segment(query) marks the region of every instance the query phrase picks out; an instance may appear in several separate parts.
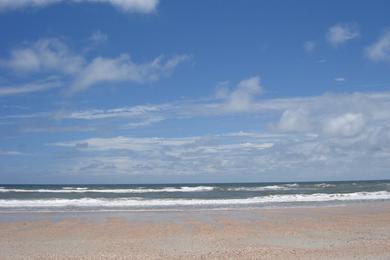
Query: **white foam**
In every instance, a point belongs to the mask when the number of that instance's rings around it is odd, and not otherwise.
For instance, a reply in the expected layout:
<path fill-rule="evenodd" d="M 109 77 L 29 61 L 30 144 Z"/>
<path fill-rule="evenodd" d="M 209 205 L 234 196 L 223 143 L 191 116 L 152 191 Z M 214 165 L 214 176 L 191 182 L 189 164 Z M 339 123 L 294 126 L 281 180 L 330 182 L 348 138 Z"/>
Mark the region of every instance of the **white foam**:
<path fill-rule="evenodd" d="M 88 188 L 84 187 L 75 187 L 77 188 L 73 187 L 64 187 L 61 189 L 66 190 L 88 190 Z"/>
<path fill-rule="evenodd" d="M 314 185 L 315 187 L 324 188 L 329 188 L 336 187 L 336 186 L 335 184 L 321 183 L 320 184 L 316 184 Z"/>
<path fill-rule="evenodd" d="M 291 190 L 296 188 L 300 185 L 295 183 L 293 184 L 274 185 L 265 186 L 251 187 L 242 187 L 228 188 L 228 191 L 263 191 L 282 190 Z"/>
<path fill-rule="evenodd" d="M 192 187 L 185 186 L 181 187 L 170 187 L 150 189 L 146 188 L 126 189 L 97 189 L 79 188 L 65 187 L 61 189 L 14 189 L 0 188 L 0 192 L 17 192 L 32 193 L 36 192 L 41 193 L 142 193 L 165 192 L 194 192 L 211 191 L 215 188 L 211 186 L 198 186 Z"/>
<path fill-rule="evenodd" d="M 377 192 L 362 192 L 339 194 L 327 194 L 323 193 L 311 194 L 279 195 L 273 195 L 240 199 L 149 199 L 130 199 L 126 198 L 112 199 L 94 199 L 90 198 L 74 199 L 53 199 L 21 200 L 0 200 L 0 208 L 43 208 L 78 207 L 121 208 L 143 207 L 145 208 L 158 207 L 181 206 L 222 206 L 227 205 L 231 206 L 238 205 L 264 204 L 275 203 L 308 202 L 346 201 L 382 200 L 386 200 L 390 199 L 390 192 L 386 191 L 379 191 Z"/>
<path fill-rule="evenodd" d="M 293 184 L 285 184 L 286 187 L 299 187 L 299 184 L 295 183 L 291 183 Z"/>
<path fill-rule="evenodd" d="M 242 187 L 228 188 L 228 191 L 261 191 L 278 190 L 288 190 L 292 189 L 283 185 L 271 185 L 269 186 L 251 187 Z"/>

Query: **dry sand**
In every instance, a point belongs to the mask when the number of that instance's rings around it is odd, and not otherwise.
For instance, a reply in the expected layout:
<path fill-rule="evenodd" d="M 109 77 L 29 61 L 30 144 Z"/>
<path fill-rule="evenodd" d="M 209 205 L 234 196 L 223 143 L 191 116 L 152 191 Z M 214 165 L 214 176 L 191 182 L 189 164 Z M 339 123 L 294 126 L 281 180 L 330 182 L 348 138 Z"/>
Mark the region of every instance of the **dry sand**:
<path fill-rule="evenodd" d="M 259 209 L 236 210 L 165 212 L 80 213 L 31 213 L 27 215 L 4 213 L 0 214 L 0 259 L 390 259 L 390 202 L 377 202 L 375 203 L 358 203 L 345 206 L 301 208 Z"/>

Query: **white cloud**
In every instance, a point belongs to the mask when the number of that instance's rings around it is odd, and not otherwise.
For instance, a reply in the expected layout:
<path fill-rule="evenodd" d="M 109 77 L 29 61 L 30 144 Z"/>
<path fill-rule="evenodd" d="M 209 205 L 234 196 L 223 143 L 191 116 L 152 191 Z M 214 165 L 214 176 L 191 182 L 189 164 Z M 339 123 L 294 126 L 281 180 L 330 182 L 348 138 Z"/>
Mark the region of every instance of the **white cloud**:
<path fill-rule="evenodd" d="M 98 151 L 115 150 L 126 150 L 143 151 L 154 150 L 159 147 L 180 146 L 191 144 L 196 141 L 197 137 L 183 138 L 135 138 L 119 136 L 112 138 L 93 138 L 82 140 L 70 142 L 60 143 L 56 143 L 53 145 L 61 146 L 78 148 Z"/>
<path fill-rule="evenodd" d="M 86 127 L 93 127 L 96 131 L 84 133 L 90 138 L 55 143 L 47 149 L 56 149 L 56 155 L 65 154 L 63 171 L 78 174 L 117 174 L 184 175 L 215 174 L 221 176 L 253 176 L 262 177 L 279 175 L 281 179 L 301 176 L 314 178 L 313 171 L 320 172 L 321 177 L 331 177 L 341 179 L 349 177 L 367 177 L 367 172 L 381 172 L 390 166 L 390 92 L 378 92 L 343 94 L 327 94 L 319 96 L 305 97 L 251 100 L 250 109 L 239 111 L 246 113 L 244 122 L 236 110 L 226 110 L 225 106 L 233 91 L 229 91 L 224 99 L 208 99 L 197 101 L 186 101 L 169 104 L 102 109 L 94 109 L 64 113 L 56 118 L 52 125 L 47 124 L 48 129 L 52 131 L 64 126 L 69 126 L 71 122 L 80 123 L 80 129 L 67 129 L 71 131 L 80 131 Z M 162 118 L 170 120 L 169 126 L 180 126 L 192 118 L 198 122 L 209 123 L 212 117 L 216 122 L 225 115 L 243 129 L 266 129 L 262 132 L 254 133 L 241 132 L 230 134 L 208 135 L 177 137 L 173 131 L 169 133 L 170 138 L 164 137 L 149 137 L 150 131 L 141 132 L 145 137 L 124 136 L 123 127 L 138 127 L 144 123 L 148 125 L 147 118 Z M 22 122 L 36 123 L 32 116 L 15 116 L 11 118 L 0 119 L 7 122 L 20 120 Z M 40 123 L 45 122 L 44 117 L 52 118 L 52 115 L 43 114 L 36 120 Z M 109 132 L 113 137 L 106 137 Z M 276 127 L 268 128 L 269 124 Z M 27 129 L 22 124 L 20 128 Z M 59 127 L 53 130 L 52 126 Z"/>
<path fill-rule="evenodd" d="M 176 152 L 183 153 L 192 151 L 195 152 L 202 150 L 204 152 L 211 153 L 238 149 L 241 150 L 249 150 L 253 149 L 258 150 L 268 149 L 274 147 L 272 142 L 257 141 L 254 135 L 249 136 L 229 135 L 230 142 L 234 139 L 233 143 L 224 143 L 227 139 L 227 135 L 216 135 L 212 136 L 195 136 L 179 138 L 159 138 L 155 137 L 147 138 L 125 137 L 121 136 L 109 138 L 93 138 L 75 141 L 51 144 L 57 146 L 69 147 L 83 150 L 94 151 L 128 150 L 135 151 L 156 151 L 167 152 L 172 155 L 175 151 L 167 151 L 167 149 L 176 149 Z M 250 136 L 251 142 L 243 142 L 249 138 Z"/>
<path fill-rule="evenodd" d="M 123 128 L 125 129 L 132 128 L 136 128 L 149 126 L 160 122 L 164 121 L 166 118 L 159 116 L 150 116 L 152 117 L 147 117 L 136 122 L 131 122 L 124 126 Z"/>
<path fill-rule="evenodd" d="M 306 41 L 303 46 L 304 46 L 304 48 L 306 52 L 307 53 L 309 54 L 315 51 L 317 44 L 313 41 Z"/>
<path fill-rule="evenodd" d="M 307 111 L 302 109 L 297 109 L 299 110 L 288 110 L 284 111 L 278 124 L 277 127 L 280 131 L 287 132 L 298 132 L 308 130 L 309 128 L 308 112 Z"/>
<path fill-rule="evenodd" d="M 366 53 L 368 58 L 374 61 L 390 61 L 390 29 L 389 29 L 374 43 L 366 49 Z"/>
<path fill-rule="evenodd" d="M 101 44 L 107 42 L 108 39 L 108 35 L 105 33 L 104 33 L 99 30 L 97 30 L 90 35 L 89 39 L 93 44 L 98 45 L 96 44 Z"/>
<path fill-rule="evenodd" d="M 103 121 L 113 119 L 119 120 L 120 119 L 126 120 L 124 124 L 118 127 L 124 129 L 144 127 L 152 125 L 160 122 L 166 120 L 166 113 L 173 109 L 174 109 L 173 105 L 167 104 L 162 104 L 160 105 L 143 105 L 131 107 L 126 107 L 110 109 L 92 109 L 80 111 L 68 112 L 64 112 L 64 111 L 57 113 L 52 117 L 57 120 L 61 120 L 63 119 L 68 120 L 97 121 Z"/>
<path fill-rule="evenodd" d="M 78 92 L 85 90 L 94 85 L 105 82 L 121 82 L 126 81 L 139 83 L 143 83 L 157 80 L 163 75 L 169 75 L 174 70 L 176 66 L 190 58 L 185 55 L 177 56 L 170 59 L 164 59 L 163 57 L 159 57 L 150 62 L 142 64 L 135 64 L 127 54 L 123 54 L 116 58 L 106 58 L 98 57 L 91 61 L 84 69 L 79 72 L 70 88 L 70 93 Z"/>
<path fill-rule="evenodd" d="M 227 98 L 229 94 L 229 90 L 228 88 L 229 82 L 227 81 L 222 81 L 217 84 L 216 89 L 215 98 L 218 99 L 223 99 Z"/>
<path fill-rule="evenodd" d="M 326 37 L 328 41 L 332 46 L 337 47 L 347 42 L 360 36 L 360 33 L 356 25 L 352 24 L 345 24 L 339 23 L 329 28 Z"/>
<path fill-rule="evenodd" d="M 96 57 L 90 61 L 80 55 L 74 54 L 64 42 L 55 38 L 45 38 L 37 41 L 27 48 L 19 48 L 12 50 L 9 58 L 5 60 L 0 60 L 0 65 L 10 69 L 17 73 L 32 74 L 45 74 L 54 75 L 58 78 L 62 77 L 64 81 L 70 82 L 70 86 L 67 92 L 71 94 L 77 92 L 87 89 L 95 85 L 102 83 L 131 82 L 141 83 L 157 81 L 163 76 L 169 76 L 175 69 L 180 64 L 191 58 L 187 55 L 177 55 L 170 58 L 160 56 L 148 62 L 142 63 L 137 63 L 132 60 L 128 54 L 123 54 L 115 58 Z M 94 37 L 99 40 L 104 36 L 100 34 Z M 21 91 L 18 93 L 26 93 L 30 91 Z"/>
<path fill-rule="evenodd" d="M 175 175 L 179 176 L 188 175 L 198 176 L 204 174 L 214 174 L 226 176 L 255 176 L 265 178 L 276 174 L 282 179 L 287 177 L 294 178 L 301 176 L 308 178 L 317 178 L 313 173 L 314 169 L 321 177 L 330 176 L 341 179 L 351 176 L 356 176 L 356 169 L 363 172 L 367 169 L 371 172 L 390 165 L 389 161 L 384 158 L 390 154 L 390 137 L 388 129 L 381 128 L 361 128 L 357 122 L 360 116 L 355 114 L 350 116 L 346 113 L 328 120 L 332 132 L 325 135 L 297 132 L 292 134 L 252 133 L 242 132 L 230 134 L 195 136 L 176 138 L 150 137 L 126 137 L 120 136 L 108 138 L 92 138 L 52 144 L 59 149 L 65 149 L 69 155 L 69 149 L 77 150 L 77 155 L 72 162 L 67 161 L 67 171 L 76 174 L 108 174 L 107 169 L 110 168 L 109 174 L 121 174 L 125 175 L 140 174 L 163 175 Z M 87 167 L 91 172 L 86 171 Z"/>
<path fill-rule="evenodd" d="M 133 118 L 144 117 L 144 116 L 168 110 L 168 109 L 172 109 L 172 105 L 166 104 L 167 105 L 161 104 L 163 105 L 143 105 L 131 107 L 125 107 L 110 109 L 93 109 L 87 110 L 68 113 L 61 113 L 56 116 L 57 120 L 62 118 L 67 119 L 95 120 L 113 118 Z"/>
<path fill-rule="evenodd" d="M 260 157 L 254 160 L 260 154 L 264 154 L 266 150 L 273 149 L 274 145 L 272 141 L 274 137 L 270 137 L 253 134 L 241 134 L 194 136 L 179 138 L 155 138 L 151 137 L 147 138 L 128 137 L 94 138 L 62 143 L 57 143 L 53 145 L 69 149 L 76 149 L 87 155 L 92 153 L 95 155 L 86 157 L 71 165 L 76 165 L 69 171 L 74 172 L 85 171 L 86 167 L 98 164 L 100 167 L 92 167 L 104 175 L 104 168 L 111 167 L 116 173 L 131 174 L 151 174 L 155 175 L 164 174 L 174 175 L 212 173 L 223 171 L 229 172 L 242 169 L 244 165 L 250 166 L 263 164 L 264 158 L 260 161 Z M 264 170 L 269 167 L 265 167 L 259 171 Z M 123 155 L 128 153 L 128 157 Z M 248 164 L 252 160 L 252 165 Z"/>
<path fill-rule="evenodd" d="M 25 48 L 20 48 L 12 50 L 9 59 L 0 61 L 0 64 L 13 70 L 24 73 L 41 73 L 51 71 L 55 71 L 66 74 L 76 74 L 83 66 L 85 62 L 84 58 L 78 55 L 73 54 L 65 44 L 61 40 L 54 38 L 44 38 L 33 43 L 31 47 Z"/>
<path fill-rule="evenodd" d="M 324 132 L 329 135 L 334 136 L 341 136 L 343 137 L 354 136 L 360 133 L 364 128 L 366 123 L 363 115 L 362 114 L 354 113 L 346 113 L 346 114 L 333 118 L 330 119 L 325 123 L 324 128 Z"/>
<path fill-rule="evenodd" d="M 38 7 L 44 7 L 62 2 L 69 3 L 86 3 L 109 4 L 123 11 L 128 12 L 151 13 L 155 11 L 160 0 L 2 0 L 0 3 L 0 10 L 8 10 L 25 8 Z"/>
<path fill-rule="evenodd" d="M 260 76 L 255 76 L 241 81 L 234 90 L 230 91 L 226 90 L 224 94 L 225 100 L 221 108 L 228 111 L 235 112 L 246 111 L 251 109 L 256 96 L 262 93 L 262 88 L 260 84 Z M 222 95 L 219 93 L 220 98 Z M 220 88 L 219 92 L 221 92 Z"/>
<path fill-rule="evenodd" d="M 61 87 L 61 84 L 57 82 L 52 82 L 48 82 L 34 83 L 26 84 L 18 86 L 14 86 L 0 87 L 0 97 L 2 96 L 6 96 L 22 94 L 29 93 L 46 91 L 50 89 L 55 88 Z"/>
<path fill-rule="evenodd" d="M 338 77 L 334 79 L 336 82 L 344 82 L 347 80 L 343 77 Z"/>
<path fill-rule="evenodd" d="M 3 156 L 16 156 L 23 155 L 23 153 L 18 151 L 8 150 L 0 150 L 0 155 Z"/>

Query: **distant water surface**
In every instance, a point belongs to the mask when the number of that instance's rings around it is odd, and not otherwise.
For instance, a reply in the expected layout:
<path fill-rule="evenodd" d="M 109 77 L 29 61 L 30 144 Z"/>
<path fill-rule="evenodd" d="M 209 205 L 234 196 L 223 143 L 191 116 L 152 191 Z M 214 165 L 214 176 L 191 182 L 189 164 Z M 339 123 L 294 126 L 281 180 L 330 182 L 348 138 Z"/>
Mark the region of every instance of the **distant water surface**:
<path fill-rule="evenodd" d="M 129 185 L 0 185 L 0 212 L 29 211 L 96 211 L 141 210 L 200 209 L 287 206 L 333 204 L 366 201 L 377 201 L 390 200 L 390 181 L 344 181 L 340 182 L 250 183 L 212 184 L 169 184 Z"/>

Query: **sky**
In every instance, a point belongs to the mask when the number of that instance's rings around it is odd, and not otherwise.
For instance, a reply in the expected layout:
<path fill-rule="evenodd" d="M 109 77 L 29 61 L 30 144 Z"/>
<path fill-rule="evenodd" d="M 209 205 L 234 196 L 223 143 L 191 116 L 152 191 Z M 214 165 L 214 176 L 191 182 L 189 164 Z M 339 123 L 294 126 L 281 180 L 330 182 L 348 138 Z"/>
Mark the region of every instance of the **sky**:
<path fill-rule="evenodd" d="M 335 1 L 283 0 L 263 1 L 95 0 L 0 0 L 0 183 L 147 183 L 305 181 L 373 179 L 390 179 L 390 30 L 389 1 Z"/>

